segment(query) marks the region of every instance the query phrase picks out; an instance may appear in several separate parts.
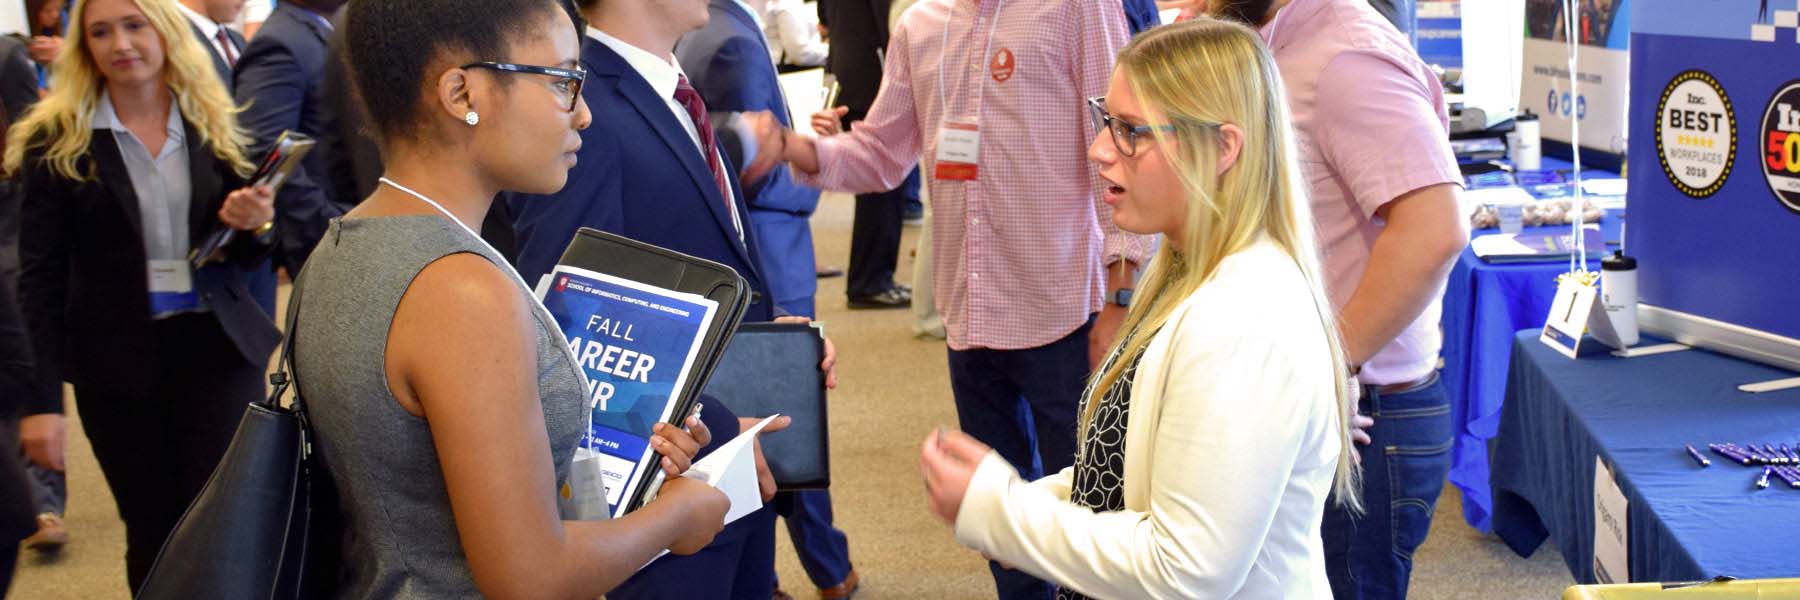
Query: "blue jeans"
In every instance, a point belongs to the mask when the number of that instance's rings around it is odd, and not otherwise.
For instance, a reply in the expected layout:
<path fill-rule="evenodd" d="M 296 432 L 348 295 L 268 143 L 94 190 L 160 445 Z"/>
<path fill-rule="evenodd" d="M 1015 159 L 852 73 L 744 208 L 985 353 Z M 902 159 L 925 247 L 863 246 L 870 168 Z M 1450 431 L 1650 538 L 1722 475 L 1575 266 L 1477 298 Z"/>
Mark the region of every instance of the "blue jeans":
<path fill-rule="evenodd" d="M 1020 350 L 974 349 L 948 352 L 950 377 L 961 429 L 997 451 L 1029 481 L 1072 465 L 1075 451 L 1075 422 L 1078 403 L 1089 372 L 1087 347 L 1091 321 L 1061 339 L 1044 346 Z M 998 563 L 989 562 L 1000 600 L 1043 600 L 1053 597 L 1054 587 L 1021 571 L 1002 568 Z"/>
<path fill-rule="evenodd" d="M 1434 373 L 1428 384 L 1418 389 L 1384 396 L 1371 386 L 1365 386 L 1359 410 L 1374 419 L 1369 446 L 1358 446 L 1363 470 L 1362 497 L 1365 513 L 1355 517 L 1333 500 L 1326 507 L 1322 529 L 1328 574 L 1334 597 L 1339 600 L 1396 599 L 1406 598 L 1413 554 L 1427 537 L 1436 503 L 1449 469 L 1453 427 L 1450 406 L 1443 386 Z"/>
<path fill-rule="evenodd" d="M 34 504 L 37 514 L 49 513 L 61 516 L 66 512 L 67 495 L 65 474 L 42 468 L 28 462 L 25 469 L 28 475 L 29 486 L 33 494 Z"/>
<path fill-rule="evenodd" d="M 825 489 L 777 492 L 772 504 L 776 512 L 784 521 L 802 566 L 814 586 L 822 589 L 837 586 L 848 578 L 852 568 L 845 534 L 834 526 L 831 496 Z"/>

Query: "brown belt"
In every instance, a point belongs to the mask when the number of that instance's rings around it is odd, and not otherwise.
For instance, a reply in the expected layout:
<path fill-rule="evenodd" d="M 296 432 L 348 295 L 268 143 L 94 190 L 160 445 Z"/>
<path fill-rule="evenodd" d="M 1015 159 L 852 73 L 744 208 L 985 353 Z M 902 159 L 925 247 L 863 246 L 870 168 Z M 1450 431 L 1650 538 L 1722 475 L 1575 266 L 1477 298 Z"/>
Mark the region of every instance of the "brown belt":
<path fill-rule="evenodd" d="M 1427 387 L 1437 382 L 1439 375 L 1438 371 L 1433 372 L 1419 379 L 1407 382 L 1380 385 L 1370 384 L 1363 387 L 1381 395 L 1393 395 L 1416 391 Z"/>

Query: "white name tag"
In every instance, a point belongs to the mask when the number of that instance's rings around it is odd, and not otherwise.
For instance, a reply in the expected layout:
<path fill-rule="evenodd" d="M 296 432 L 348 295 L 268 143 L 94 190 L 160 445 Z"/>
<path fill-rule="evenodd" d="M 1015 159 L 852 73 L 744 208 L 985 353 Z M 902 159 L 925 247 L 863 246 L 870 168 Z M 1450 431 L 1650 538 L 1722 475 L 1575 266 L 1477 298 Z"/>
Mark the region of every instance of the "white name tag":
<path fill-rule="evenodd" d="M 955 121 L 945 123 L 939 131 L 936 159 L 935 176 L 938 180 L 971 181 L 977 179 L 980 138 L 978 125 L 971 121 Z"/>
<path fill-rule="evenodd" d="M 156 294 L 166 293 L 177 294 L 185 294 L 193 291 L 192 273 L 188 262 L 184 260 L 150 260 L 148 263 L 150 291 Z"/>

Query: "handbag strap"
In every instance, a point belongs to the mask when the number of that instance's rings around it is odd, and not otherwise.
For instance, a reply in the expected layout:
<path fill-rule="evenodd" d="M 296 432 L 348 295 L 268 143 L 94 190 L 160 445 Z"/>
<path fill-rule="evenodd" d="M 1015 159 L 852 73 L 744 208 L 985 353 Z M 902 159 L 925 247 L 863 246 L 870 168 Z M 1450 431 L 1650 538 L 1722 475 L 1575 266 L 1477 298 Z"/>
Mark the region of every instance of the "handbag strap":
<path fill-rule="evenodd" d="M 295 381 L 292 354 L 295 339 L 297 318 L 300 311 L 300 304 L 303 294 L 304 266 L 300 273 L 294 277 L 285 319 L 284 334 L 276 365 L 276 371 L 267 377 L 272 388 L 265 406 L 279 411 L 281 398 Z M 303 402 L 296 386 L 291 409 L 301 420 L 303 426 L 310 427 L 307 422 Z"/>

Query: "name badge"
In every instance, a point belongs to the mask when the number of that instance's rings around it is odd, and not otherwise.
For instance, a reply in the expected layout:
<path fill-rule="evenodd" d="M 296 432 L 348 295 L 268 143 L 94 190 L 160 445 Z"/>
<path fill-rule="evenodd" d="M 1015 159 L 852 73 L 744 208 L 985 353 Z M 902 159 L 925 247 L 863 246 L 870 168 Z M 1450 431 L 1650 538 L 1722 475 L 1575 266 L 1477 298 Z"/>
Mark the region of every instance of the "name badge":
<path fill-rule="evenodd" d="M 972 181 L 977 179 L 980 138 L 978 125 L 972 121 L 954 121 L 943 124 L 939 132 L 936 157 L 935 176 L 939 180 L 962 181 Z"/>
<path fill-rule="evenodd" d="M 183 260 L 149 260 L 150 292 L 155 293 L 189 293 L 193 291 L 192 273 L 187 262 Z"/>
<path fill-rule="evenodd" d="M 149 286 L 152 314 L 157 315 L 180 311 L 199 309 L 199 296 L 194 291 L 192 273 L 188 262 L 184 260 L 148 260 Z"/>

